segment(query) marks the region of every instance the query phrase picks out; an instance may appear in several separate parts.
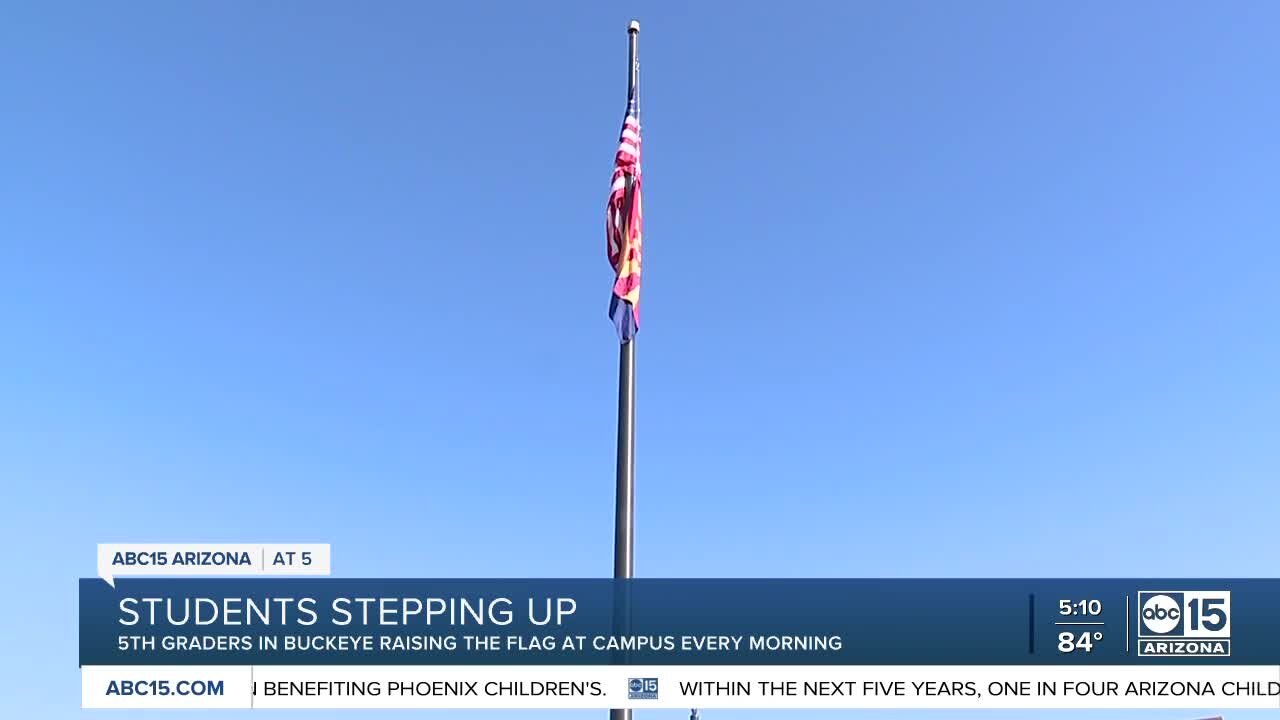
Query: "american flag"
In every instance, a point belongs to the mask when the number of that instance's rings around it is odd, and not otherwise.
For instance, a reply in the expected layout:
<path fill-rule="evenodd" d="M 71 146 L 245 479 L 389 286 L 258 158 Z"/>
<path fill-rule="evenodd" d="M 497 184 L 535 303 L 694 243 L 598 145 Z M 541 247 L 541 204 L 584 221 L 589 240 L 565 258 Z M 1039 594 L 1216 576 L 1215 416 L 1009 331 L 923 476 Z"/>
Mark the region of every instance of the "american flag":
<path fill-rule="evenodd" d="M 633 92 L 628 101 L 628 106 L 616 155 L 607 207 L 606 229 L 608 257 L 616 276 L 611 299 L 609 313 L 616 327 L 621 341 L 626 342 L 633 338 L 639 327 L 639 296 L 641 280 L 642 237 L 641 170 L 641 140 L 636 97 Z"/>

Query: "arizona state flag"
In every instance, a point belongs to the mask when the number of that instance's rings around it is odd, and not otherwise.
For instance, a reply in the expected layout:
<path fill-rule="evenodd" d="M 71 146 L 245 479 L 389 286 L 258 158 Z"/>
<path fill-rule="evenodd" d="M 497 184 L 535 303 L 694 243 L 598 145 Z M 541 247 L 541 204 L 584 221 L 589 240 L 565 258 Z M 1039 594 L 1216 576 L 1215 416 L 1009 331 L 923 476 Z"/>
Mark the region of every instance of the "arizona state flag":
<path fill-rule="evenodd" d="M 639 327 L 639 299 L 641 279 L 642 241 L 642 205 L 640 157 L 641 141 L 636 99 L 634 95 L 629 98 L 627 113 L 622 128 L 619 147 L 616 154 L 611 187 L 607 205 L 607 247 L 609 259 L 616 276 L 610 303 L 609 314 L 616 327 L 621 341 L 625 343 L 633 338 Z"/>

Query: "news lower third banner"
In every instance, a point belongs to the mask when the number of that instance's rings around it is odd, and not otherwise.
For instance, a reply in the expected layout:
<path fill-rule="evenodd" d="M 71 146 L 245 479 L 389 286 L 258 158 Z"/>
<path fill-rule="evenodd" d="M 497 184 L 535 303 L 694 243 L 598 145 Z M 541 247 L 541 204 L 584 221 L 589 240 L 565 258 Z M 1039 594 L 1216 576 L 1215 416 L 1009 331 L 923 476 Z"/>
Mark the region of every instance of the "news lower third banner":
<path fill-rule="evenodd" d="M 265 578 L 80 580 L 81 704 L 87 708 L 767 708 L 1280 708 L 1280 580 L 536 580 Z"/>

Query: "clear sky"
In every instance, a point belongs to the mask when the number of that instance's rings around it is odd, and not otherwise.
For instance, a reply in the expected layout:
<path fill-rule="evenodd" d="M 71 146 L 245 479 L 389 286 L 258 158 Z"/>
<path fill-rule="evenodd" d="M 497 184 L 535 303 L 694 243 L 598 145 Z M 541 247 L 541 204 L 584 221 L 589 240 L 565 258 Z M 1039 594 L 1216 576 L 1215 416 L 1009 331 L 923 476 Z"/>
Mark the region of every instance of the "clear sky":
<path fill-rule="evenodd" d="M 603 206 L 625 98 L 625 21 L 640 17 L 646 186 L 646 267 L 639 351 L 637 573 L 644 576 L 1275 576 L 1280 433 L 1279 5 L 1268 2 L 198 3 L 7 3 L 0 29 L 0 477 L 3 489 L 5 705 L 24 717 L 78 717 L 75 578 L 92 575 L 97 541 L 330 541 L 341 576 L 604 576 L 610 574 L 617 341 L 606 313 L 611 277 L 604 253 Z"/>

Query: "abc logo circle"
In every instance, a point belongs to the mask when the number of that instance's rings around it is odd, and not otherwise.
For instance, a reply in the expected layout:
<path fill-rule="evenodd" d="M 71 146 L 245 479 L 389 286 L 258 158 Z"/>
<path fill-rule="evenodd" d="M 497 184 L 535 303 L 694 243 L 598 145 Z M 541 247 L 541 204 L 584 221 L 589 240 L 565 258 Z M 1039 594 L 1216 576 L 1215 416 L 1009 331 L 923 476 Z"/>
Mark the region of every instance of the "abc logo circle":
<path fill-rule="evenodd" d="M 639 679 L 631 679 L 629 682 L 629 691 L 637 693 L 643 691 L 643 682 Z"/>
<path fill-rule="evenodd" d="M 1179 604 L 1170 596 L 1161 594 L 1148 598 L 1141 608 L 1141 616 L 1143 624 L 1151 633 L 1160 634 L 1168 633 L 1178 628 L 1181 621 L 1181 610 Z"/>

